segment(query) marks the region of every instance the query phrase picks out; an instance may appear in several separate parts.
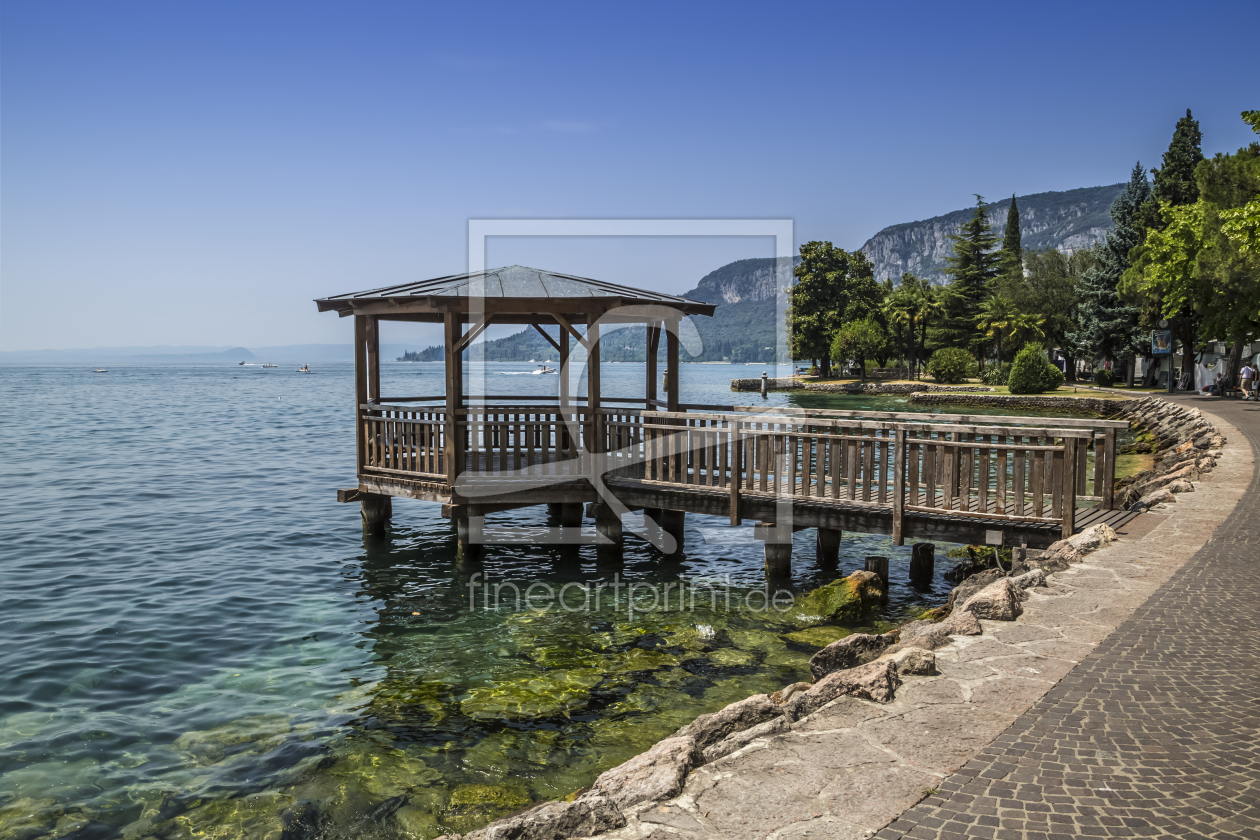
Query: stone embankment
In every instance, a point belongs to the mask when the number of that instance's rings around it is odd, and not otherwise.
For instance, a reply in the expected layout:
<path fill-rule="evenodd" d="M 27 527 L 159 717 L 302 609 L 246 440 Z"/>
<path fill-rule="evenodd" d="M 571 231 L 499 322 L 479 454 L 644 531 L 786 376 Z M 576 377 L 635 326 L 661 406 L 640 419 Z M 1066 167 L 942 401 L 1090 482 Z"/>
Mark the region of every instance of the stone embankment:
<path fill-rule="evenodd" d="M 867 394 L 913 394 L 917 392 L 983 393 L 992 392 L 993 388 L 985 386 L 949 386 L 924 383 L 905 383 L 853 382 L 821 383 L 793 378 L 766 378 L 766 391 L 806 391 L 836 393 Z M 761 391 L 763 379 L 759 378 L 732 379 L 731 391 Z"/>
<path fill-rule="evenodd" d="M 1058 409 L 1076 412 L 1091 413 L 1107 416 L 1115 413 L 1122 401 L 1091 397 L 1081 397 L 1030 395 L 970 394 L 952 395 L 917 392 L 911 395 L 911 403 L 918 405 L 962 405 L 980 407 L 1041 409 Z"/>
<path fill-rule="evenodd" d="M 1040 551 L 1017 552 L 1009 569 L 990 569 L 964 579 L 932 620 L 917 620 L 883 635 L 851 634 L 819 650 L 810 661 L 811 681 L 796 682 L 771 695 L 759 694 L 702 716 L 642 754 L 600 775 L 591 787 L 565 801 L 544 803 L 465 835 L 464 840 L 552 840 L 609 833 L 610 840 L 639 840 L 658 832 L 686 838 L 828 837 L 849 840 L 867 837 L 926 796 L 1064 676 L 1162 581 L 1144 579 L 1168 571 L 1158 566 L 1134 569 L 1134 559 L 1113 553 L 1106 562 L 1092 563 L 1086 557 L 1118 539 L 1111 527 L 1102 523 Z M 1224 456 L 1225 437 L 1199 411 L 1150 398 L 1108 407 L 1144 427 L 1157 443 L 1156 468 L 1129 481 L 1124 490 L 1141 509 L 1158 508 L 1187 491 Z M 869 586 L 870 572 L 854 572 L 848 586 Z"/>

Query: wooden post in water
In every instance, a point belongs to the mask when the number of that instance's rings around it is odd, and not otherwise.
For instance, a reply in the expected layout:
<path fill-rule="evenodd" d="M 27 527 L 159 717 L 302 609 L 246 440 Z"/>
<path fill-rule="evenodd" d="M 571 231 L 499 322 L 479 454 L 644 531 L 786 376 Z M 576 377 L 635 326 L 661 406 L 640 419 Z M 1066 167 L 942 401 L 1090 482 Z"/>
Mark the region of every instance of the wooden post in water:
<path fill-rule="evenodd" d="M 838 566 L 840 545 L 843 535 L 839 529 L 817 528 L 817 561 L 820 567 L 827 569 L 833 569 Z"/>
<path fill-rule="evenodd" d="M 446 402 L 444 456 L 446 481 L 452 487 L 464 469 L 465 451 L 464 430 L 459 421 L 458 411 L 462 406 L 463 367 L 462 354 L 458 349 L 462 328 L 458 313 L 449 311 L 444 314 L 444 342 L 447 353 L 446 368 Z"/>
<path fill-rule="evenodd" d="M 885 556 L 867 556 L 865 559 L 865 570 L 874 573 L 881 578 L 886 590 L 889 584 L 889 559 Z"/>
<path fill-rule="evenodd" d="M 610 541 L 613 545 L 619 548 L 623 545 L 624 539 L 621 517 L 610 506 L 603 504 L 596 504 L 594 512 L 597 533 L 603 538 Z"/>
<path fill-rule="evenodd" d="M 916 543 L 912 547 L 909 575 L 911 584 L 917 586 L 930 586 L 934 576 L 934 567 L 935 545 L 931 543 Z"/>
<path fill-rule="evenodd" d="M 362 493 L 360 497 L 362 522 L 365 534 L 376 536 L 383 535 L 386 531 L 392 515 L 392 497 L 388 496 L 369 493 Z"/>
<path fill-rule="evenodd" d="M 481 555 L 483 547 L 481 540 L 481 525 L 484 520 L 481 516 L 472 517 L 465 506 L 454 517 L 457 535 L 457 541 L 456 560 L 463 560 L 475 559 Z"/>
<path fill-rule="evenodd" d="M 673 553 L 678 554 L 682 553 L 684 544 L 685 511 L 678 510 L 662 509 L 657 520 L 662 530 L 674 538 L 675 546 Z"/>

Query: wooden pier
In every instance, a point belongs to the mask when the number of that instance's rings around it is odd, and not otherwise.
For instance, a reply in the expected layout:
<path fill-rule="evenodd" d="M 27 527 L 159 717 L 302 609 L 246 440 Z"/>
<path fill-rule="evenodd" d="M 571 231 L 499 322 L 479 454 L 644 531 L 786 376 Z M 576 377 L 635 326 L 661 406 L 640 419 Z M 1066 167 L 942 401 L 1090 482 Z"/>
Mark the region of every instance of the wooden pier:
<path fill-rule="evenodd" d="M 459 526 L 461 553 L 476 553 L 486 513 L 545 503 L 559 506 L 569 527 L 580 521 L 582 505 L 591 505 L 601 537 L 614 543 L 621 538 L 620 514 L 641 509 L 661 532 L 665 550 L 680 549 L 684 513 L 724 516 L 733 526 L 751 520 L 766 546 L 767 572 L 786 572 L 792 531 L 818 528 L 819 558 L 836 552 L 843 531 L 888 534 L 899 545 L 908 540 L 1046 546 L 1081 527 L 1105 521 L 1118 528 L 1130 515 L 1112 508 L 1117 432 L 1125 422 L 1087 419 L 839 411 L 683 404 L 678 395 L 678 327 L 682 317 L 713 314 L 710 304 L 516 266 L 319 300 L 319 307 L 355 318 L 358 486 L 338 493 L 341 500 L 362 502 L 366 527 L 383 528 L 393 496 L 440 503 Z M 465 395 L 462 350 L 491 323 L 532 323 L 556 348 L 562 366 L 557 394 L 529 396 Z M 442 321 L 446 338 L 446 394 L 415 397 L 380 394 L 379 320 Z M 649 350 L 643 397 L 601 395 L 598 341 L 602 324 L 645 323 Z M 585 351 L 586 396 L 568 394 L 572 339 Z M 664 399 L 658 399 L 656 360 L 661 333 L 666 336 Z M 560 342 L 540 328 L 560 326 Z"/>

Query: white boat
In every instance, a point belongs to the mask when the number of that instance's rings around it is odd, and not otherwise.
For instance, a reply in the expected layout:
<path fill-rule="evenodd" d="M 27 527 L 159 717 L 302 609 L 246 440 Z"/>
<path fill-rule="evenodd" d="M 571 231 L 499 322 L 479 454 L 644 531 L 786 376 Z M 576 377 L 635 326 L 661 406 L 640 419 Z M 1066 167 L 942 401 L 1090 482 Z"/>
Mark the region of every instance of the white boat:
<path fill-rule="evenodd" d="M 269 363 L 265 363 L 260 367 L 265 368 L 277 368 L 278 366 L 279 365 Z"/>
<path fill-rule="evenodd" d="M 108 369 L 98 368 L 97 368 L 92 372 L 97 373 L 104 373 L 108 372 Z"/>
<path fill-rule="evenodd" d="M 544 374 L 555 374 L 557 373 L 556 369 L 549 367 L 545 362 L 540 367 L 531 373 L 535 375 Z"/>
<path fill-rule="evenodd" d="M 303 364 L 302 366 L 297 369 L 297 372 L 302 373 L 312 373 L 307 364 Z"/>

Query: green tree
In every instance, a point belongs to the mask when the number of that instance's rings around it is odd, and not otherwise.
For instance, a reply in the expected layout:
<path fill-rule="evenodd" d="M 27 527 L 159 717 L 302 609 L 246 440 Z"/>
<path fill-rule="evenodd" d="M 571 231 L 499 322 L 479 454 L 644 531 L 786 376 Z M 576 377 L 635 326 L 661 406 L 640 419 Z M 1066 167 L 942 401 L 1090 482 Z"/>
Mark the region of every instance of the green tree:
<path fill-rule="evenodd" d="M 929 327 L 945 313 L 938 290 L 928 281 L 917 277 L 911 273 L 905 272 L 895 290 L 886 297 L 883 311 L 890 324 L 905 330 L 906 338 L 906 360 L 911 369 L 911 376 L 916 377 L 926 359 L 925 348 Z"/>
<path fill-rule="evenodd" d="M 991 296 L 980 308 L 977 320 L 977 326 L 986 336 L 996 342 L 997 361 L 1000 365 L 1003 360 L 1002 341 L 1004 336 L 1009 340 L 1013 341 L 1022 336 L 1040 338 L 1044 335 L 1041 326 L 1045 319 L 1030 312 L 1022 311 L 1014 301 L 1000 293 Z"/>
<path fill-rule="evenodd" d="M 1139 215 L 1148 201 L 1151 189 L 1139 162 L 1132 170 L 1130 180 L 1109 209 L 1114 228 L 1107 233 L 1098 251 L 1098 263 L 1083 274 L 1079 284 L 1081 301 L 1076 328 L 1066 336 L 1067 340 L 1093 361 L 1105 358 L 1121 360 L 1132 358 L 1140 344 L 1139 309 L 1121 298 L 1117 288 L 1124 273 L 1129 267 L 1129 252 L 1142 242 L 1145 232 L 1140 224 Z"/>
<path fill-rule="evenodd" d="M 1156 203 L 1177 206 L 1192 204 L 1198 200 L 1200 192 L 1195 177 L 1195 168 L 1205 159 L 1201 149 L 1202 135 L 1198 121 L 1194 119 L 1188 108 L 1185 117 L 1178 120 L 1168 150 L 1164 153 L 1161 168 L 1151 170 L 1154 180 L 1151 197 Z"/>
<path fill-rule="evenodd" d="M 834 335 L 830 353 L 831 357 L 841 364 L 850 359 L 856 360 L 859 364 L 862 382 L 866 380 L 866 361 L 875 357 L 887 340 L 885 331 L 872 316 L 859 321 L 850 321 L 839 328 Z"/>
<path fill-rule="evenodd" d="M 800 246 L 801 260 L 793 269 L 797 281 L 788 290 L 787 324 L 789 335 L 789 347 L 792 358 L 818 360 L 821 364 L 823 377 L 831 376 L 830 359 L 831 340 L 836 330 L 847 321 L 864 319 L 879 306 L 881 299 L 880 289 L 874 278 L 872 265 L 864 254 L 856 251 L 851 253 L 824 241 L 811 241 Z"/>
<path fill-rule="evenodd" d="M 1048 344 L 1062 349 L 1067 360 L 1069 375 L 1073 375 L 1077 359 L 1082 351 L 1067 338 L 1076 328 L 1080 298 L 1078 287 L 1082 275 L 1097 264 L 1097 248 L 1078 249 L 1069 255 L 1052 248 L 1041 250 L 1026 250 L 1024 260 L 1027 270 L 1027 278 L 1005 276 L 999 280 L 998 293 L 1008 298 L 1022 311 L 1043 319 L 1040 327 Z"/>
<path fill-rule="evenodd" d="M 1023 254 L 1019 212 L 1015 196 L 1012 195 L 1003 236 L 1002 246 L 999 257 L 999 273 L 1003 276 L 1023 276 Z"/>
<path fill-rule="evenodd" d="M 947 316 L 939 335 L 940 343 L 982 351 L 984 340 L 976 334 L 976 321 L 979 308 L 991 293 L 991 284 L 999 274 L 998 255 L 995 250 L 996 238 L 987 217 L 983 197 L 977 194 L 973 216 L 962 225 L 959 233 L 949 237 L 953 243 L 953 254 L 947 260 L 946 274 L 952 278 L 946 288 L 946 304 Z"/>

